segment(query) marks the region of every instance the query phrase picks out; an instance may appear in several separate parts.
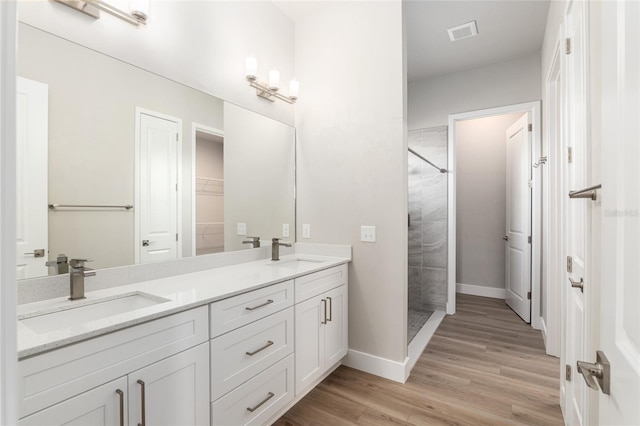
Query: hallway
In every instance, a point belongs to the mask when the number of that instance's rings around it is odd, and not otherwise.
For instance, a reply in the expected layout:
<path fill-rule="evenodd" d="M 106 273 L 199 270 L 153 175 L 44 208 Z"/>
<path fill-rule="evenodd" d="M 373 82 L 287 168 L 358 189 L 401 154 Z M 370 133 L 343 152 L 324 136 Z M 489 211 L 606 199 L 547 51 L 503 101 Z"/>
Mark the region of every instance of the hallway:
<path fill-rule="evenodd" d="M 274 424 L 281 426 L 316 425 L 501 425 L 563 425 L 563 420 L 559 405 L 559 360 L 545 354 L 541 333 L 521 321 L 501 300 L 457 294 L 457 314 L 445 318 L 404 385 L 341 366 Z"/>

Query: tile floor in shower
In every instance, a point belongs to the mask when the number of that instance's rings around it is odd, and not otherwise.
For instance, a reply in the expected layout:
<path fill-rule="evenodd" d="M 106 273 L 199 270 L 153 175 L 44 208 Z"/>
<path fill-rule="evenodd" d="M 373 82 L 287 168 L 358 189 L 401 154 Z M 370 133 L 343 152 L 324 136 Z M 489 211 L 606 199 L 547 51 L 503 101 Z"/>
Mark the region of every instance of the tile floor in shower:
<path fill-rule="evenodd" d="M 433 311 L 425 310 L 426 311 L 409 310 L 408 313 L 408 329 L 407 327 L 408 338 L 407 342 L 410 343 L 418 333 L 433 313 Z"/>

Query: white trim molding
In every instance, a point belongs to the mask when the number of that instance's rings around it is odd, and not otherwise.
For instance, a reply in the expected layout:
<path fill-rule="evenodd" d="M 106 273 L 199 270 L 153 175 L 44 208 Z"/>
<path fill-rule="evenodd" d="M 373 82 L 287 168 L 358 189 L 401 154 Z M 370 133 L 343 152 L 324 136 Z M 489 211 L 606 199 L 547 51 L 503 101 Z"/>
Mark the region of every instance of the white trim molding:
<path fill-rule="evenodd" d="M 506 290 L 503 288 L 490 287 L 470 284 L 456 283 L 456 293 L 471 295 L 485 297 L 499 299 L 505 299 L 505 294 Z"/>
<path fill-rule="evenodd" d="M 434 311 L 433 313 L 426 323 L 410 343 L 408 347 L 408 362 L 406 365 L 405 377 L 408 378 L 412 370 L 433 336 L 446 315 L 444 311 Z"/>
<path fill-rule="evenodd" d="M 408 377 L 407 368 L 409 361 L 409 356 L 403 362 L 399 362 L 355 350 L 349 349 L 346 356 L 343 360 L 343 365 L 371 374 L 401 383 L 405 383 Z"/>
<path fill-rule="evenodd" d="M 16 306 L 16 143 L 16 72 L 17 8 L 15 1 L 0 1 L 0 141 L 0 207 L 0 279 L 0 424 L 5 425 L 17 424 L 17 341 Z"/>

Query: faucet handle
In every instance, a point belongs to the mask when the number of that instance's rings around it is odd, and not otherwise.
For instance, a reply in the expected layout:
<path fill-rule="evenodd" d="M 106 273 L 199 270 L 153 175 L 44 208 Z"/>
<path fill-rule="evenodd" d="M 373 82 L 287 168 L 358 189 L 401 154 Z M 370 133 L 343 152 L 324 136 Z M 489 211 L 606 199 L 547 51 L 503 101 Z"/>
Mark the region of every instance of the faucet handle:
<path fill-rule="evenodd" d="M 86 262 L 90 262 L 94 260 L 92 259 L 72 259 L 69 261 L 69 265 L 74 268 L 84 268 Z"/>
<path fill-rule="evenodd" d="M 260 239 L 260 237 L 247 236 L 244 238 L 247 238 L 253 241 L 253 242 L 261 240 Z"/>
<path fill-rule="evenodd" d="M 280 242 L 279 241 L 281 240 L 281 238 L 273 237 L 272 239 L 272 243 L 276 244 Z"/>

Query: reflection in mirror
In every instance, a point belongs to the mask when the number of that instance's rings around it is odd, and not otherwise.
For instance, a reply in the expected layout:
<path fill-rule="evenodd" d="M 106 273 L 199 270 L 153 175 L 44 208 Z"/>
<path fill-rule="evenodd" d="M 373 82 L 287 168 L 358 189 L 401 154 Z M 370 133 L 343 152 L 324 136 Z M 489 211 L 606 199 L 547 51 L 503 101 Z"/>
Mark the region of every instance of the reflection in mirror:
<path fill-rule="evenodd" d="M 18 60 L 19 89 L 18 98 L 18 277 L 27 278 L 64 271 L 56 260 L 62 252 L 69 258 L 93 258 L 92 268 L 121 266 L 139 262 L 249 248 L 238 231 L 238 223 L 244 223 L 248 233 L 267 239 L 282 235 L 284 223 L 294 228 L 295 133 L 293 128 L 227 103 L 217 98 L 21 23 L 19 27 Z"/>

